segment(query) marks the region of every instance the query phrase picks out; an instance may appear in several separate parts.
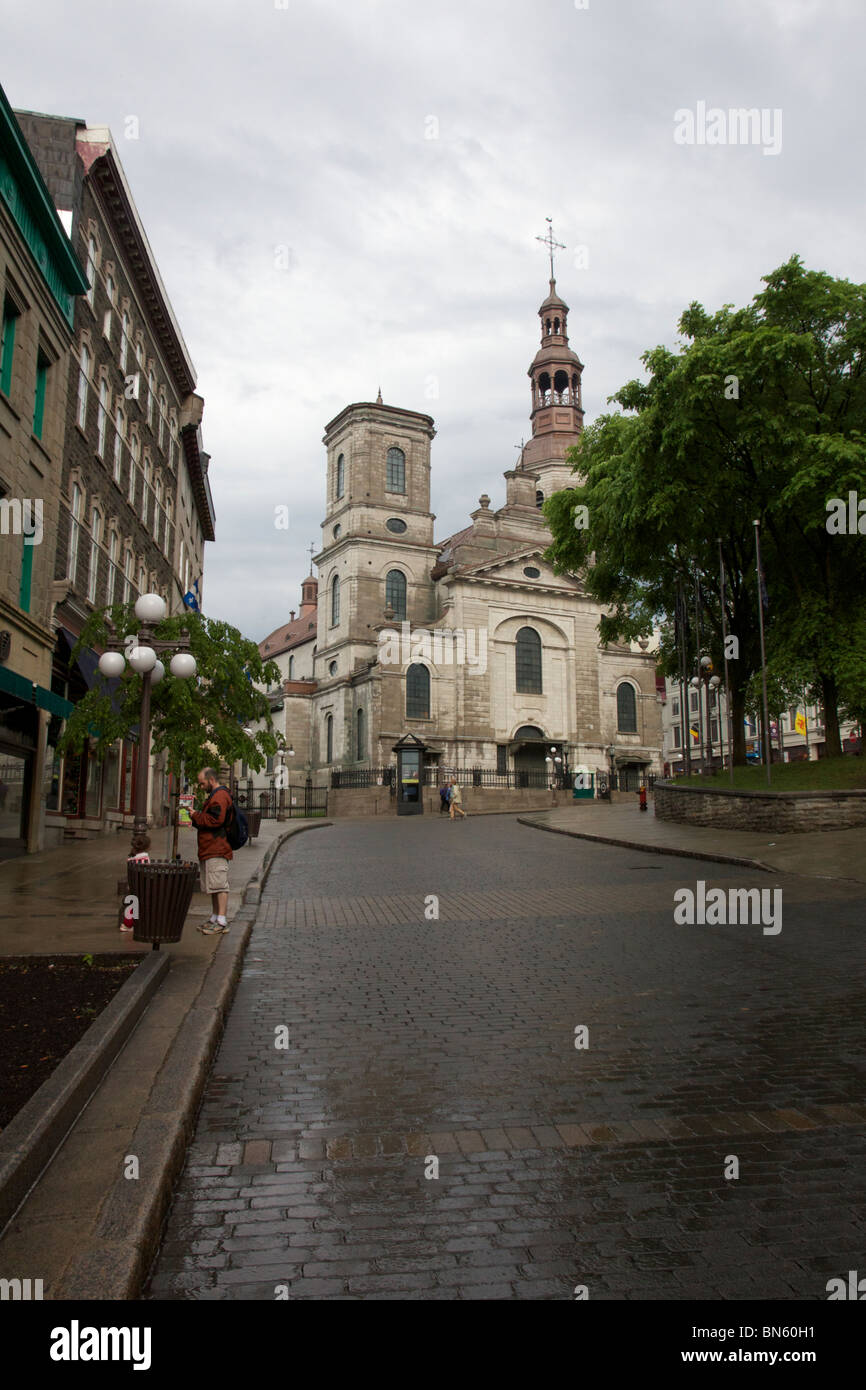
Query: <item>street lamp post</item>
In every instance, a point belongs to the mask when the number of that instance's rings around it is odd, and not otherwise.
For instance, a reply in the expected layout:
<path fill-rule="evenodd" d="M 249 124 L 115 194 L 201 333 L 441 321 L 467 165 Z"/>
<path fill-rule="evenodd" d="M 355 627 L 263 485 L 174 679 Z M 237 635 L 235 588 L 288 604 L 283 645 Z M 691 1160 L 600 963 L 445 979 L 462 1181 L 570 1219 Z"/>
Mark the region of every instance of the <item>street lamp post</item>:
<path fill-rule="evenodd" d="M 552 780 L 554 777 L 559 788 L 565 788 L 568 771 L 567 746 L 563 744 L 558 746 L 553 744 L 549 749 L 549 753 L 545 758 L 549 776 Z"/>
<path fill-rule="evenodd" d="M 699 674 L 691 678 L 690 685 L 697 693 L 699 721 L 701 774 L 705 775 L 712 770 L 712 740 L 710 698 L 710 689 L 717 693 L 721 685 L 720 677 L 711 674 L 713 667 L 712 659 L 707 655 L 700 657 Z M 706 715 L 704 719 L 701 690 L 705 689 L 705 703 Z M 704 734 L 705 728 L 707 737 L 705 745 Z M 709 750 L 709 758 L 707 761 L 707 746 Z M 720 717 L 720 707 L 718 712 Z"/>
<path fill-rule="evenodd" d="M 180 679 L 189 679 L 196 674 L 196 660 L 189 651 L 189 632 L 185 629 L 175 640 L 155 639 L 153 630 L 166 616 L 166 604 L 159 594 L 144 594 L 135 603 L 135 614 L 141 624 L 134 646 L 120 640 L 109 617 L 105 619 L 109 634 L 107 649 L 99 659 L 99 669 L 106 678 L 119 678 L 128 665 L 143 676 L 139 725 L 139 764 L 135 796 L 133 837 L 147 832 L 147 795 L 151 710 L 151 687 L 164 678 L 165 668 L 157 653 L 171 653 L 170 673 Z"/>

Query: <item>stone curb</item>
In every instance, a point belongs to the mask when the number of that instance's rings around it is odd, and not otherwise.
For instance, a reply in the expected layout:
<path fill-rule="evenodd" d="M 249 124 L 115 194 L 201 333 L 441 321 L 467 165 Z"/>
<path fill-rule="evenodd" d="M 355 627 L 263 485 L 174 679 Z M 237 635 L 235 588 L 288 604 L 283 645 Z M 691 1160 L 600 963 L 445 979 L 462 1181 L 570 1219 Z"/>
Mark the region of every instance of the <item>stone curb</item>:
<path fill-rule="evenodd" d="M 137 1300 L 156 1256 L 176 1182 L 182 1172 L 210 1068 L 221 1039 L 225 1020 L 232 1002 L 255 919 L 258 896 L 247 904 L 247 886 L 242 907 L 232 920 L 233 931 L 222 939 L 211 961 L 195 1004 L 187 1013 L 155 1079 L 153 1087 L 130 1142 L 129 1152 L 138 1156 L 140 1176 L 136 1182 L 119 1176 L 103 1203 L 91 1245 L 69 1264 L 52 1297 L 71 1300 Z M 259 894 L 277 851 L 292 835 L 333 824 L 323 820 L 315 824 L 292 827 L 271 844 L 251 883 L 258 881 Z"/>
<path fill-rule="evenodd" d="M 4 1229 L 72 1127 L 128 1039 L 170 968 L 171 958 L 167 953 L 150 951 L 91 1026 L 0 1135 L 0 1231 Z"/>
<path fill-rule="evenodd" d="M 678 857 L 685 857 L 721 863 L 726 863 L 776 874 L 783 872 L 754 858 L 725 854 L 703 850 L 699 851 L 685 848 L 675 848 L 598 834 L 567 829 L 541 824 L 525 816 L 518 816 L 518 822 L 540 830 L 648 853 Z"/>

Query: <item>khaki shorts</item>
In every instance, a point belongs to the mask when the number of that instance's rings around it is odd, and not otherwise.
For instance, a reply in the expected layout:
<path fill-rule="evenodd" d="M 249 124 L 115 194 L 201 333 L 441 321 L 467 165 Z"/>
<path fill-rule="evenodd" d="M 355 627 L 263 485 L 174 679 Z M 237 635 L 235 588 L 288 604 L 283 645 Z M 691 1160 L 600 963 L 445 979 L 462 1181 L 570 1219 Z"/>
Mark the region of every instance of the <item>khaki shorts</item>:
<path fill-rule="evenodd" d="M 201 891 L 210 894 L 229 891 L 228 870 L 228 860 L 222 857 L 213 857 L 200 861 Z"/>

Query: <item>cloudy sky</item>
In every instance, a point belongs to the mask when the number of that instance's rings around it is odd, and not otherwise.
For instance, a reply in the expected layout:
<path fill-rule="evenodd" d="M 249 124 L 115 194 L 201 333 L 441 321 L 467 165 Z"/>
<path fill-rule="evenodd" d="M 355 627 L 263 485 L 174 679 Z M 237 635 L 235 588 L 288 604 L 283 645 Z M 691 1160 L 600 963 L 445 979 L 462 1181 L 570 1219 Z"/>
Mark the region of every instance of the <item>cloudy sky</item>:
<path fill-rule="evenodd" d="M 547 292 L 547 253 L 537 241 L 551 216 L 558 241 L 557 287 L 570 306 L 570 339 L 584 362 L 584 405 L 591 420 L 620 385 L 640 371 L 640 353 L 659 342 L 676 345 L 676 319 L 692 299 L 711 307 L 750 300 L 764 274 L 798 251 L 808 265 L 866 282 L 864 185 L 860 144 L 866 11 L 859 0 L 399 0 L 148 0 L 148 4 L 42 1 L 5 18 L 0 78 L 13 105 L 111 126 L 137 203 L 198 373 L 217 518 L 217 541 L 205 550 L 205 609 L 259 640 L 297 608 L 311 540 L 320 542 L 324 502 L 323 428 L 348 402 L 376 399 L 434 415 L 433 496 L 437 540 L 463 525 L 484 490 L 499 507 L 520 440 L 530 432 L 527 369 L 538 344 L 537 306 Z M 767 112 L 765 143 L 682 144 L 674 137 L 701 102 L 709 109 L 756 108 Z M 274 507 L 290 507 L 289 531 L 274 528 Z M 136 116 L 139 139 L 123 137 Z"/>

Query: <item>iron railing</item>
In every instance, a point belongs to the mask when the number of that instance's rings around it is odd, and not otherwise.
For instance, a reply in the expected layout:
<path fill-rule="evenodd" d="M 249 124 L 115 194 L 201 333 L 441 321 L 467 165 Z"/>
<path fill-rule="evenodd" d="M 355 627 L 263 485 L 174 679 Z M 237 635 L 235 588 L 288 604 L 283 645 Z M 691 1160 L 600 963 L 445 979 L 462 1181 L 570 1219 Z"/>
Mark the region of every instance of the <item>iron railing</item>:
<path fill-rule="evenodd" d="M 245 811 L 249 809 L 260 812 L 262 819 L 275 819 L 279 816 L 285 819 L 326 816 L 328 804 L 328 787 L 324 785 L 315 785 L 311 782 L 301 782 L 282 788 L 272 786 L 256 787 L 251 780 L 237 785 L 236 794 L 238 805 Z"/>

